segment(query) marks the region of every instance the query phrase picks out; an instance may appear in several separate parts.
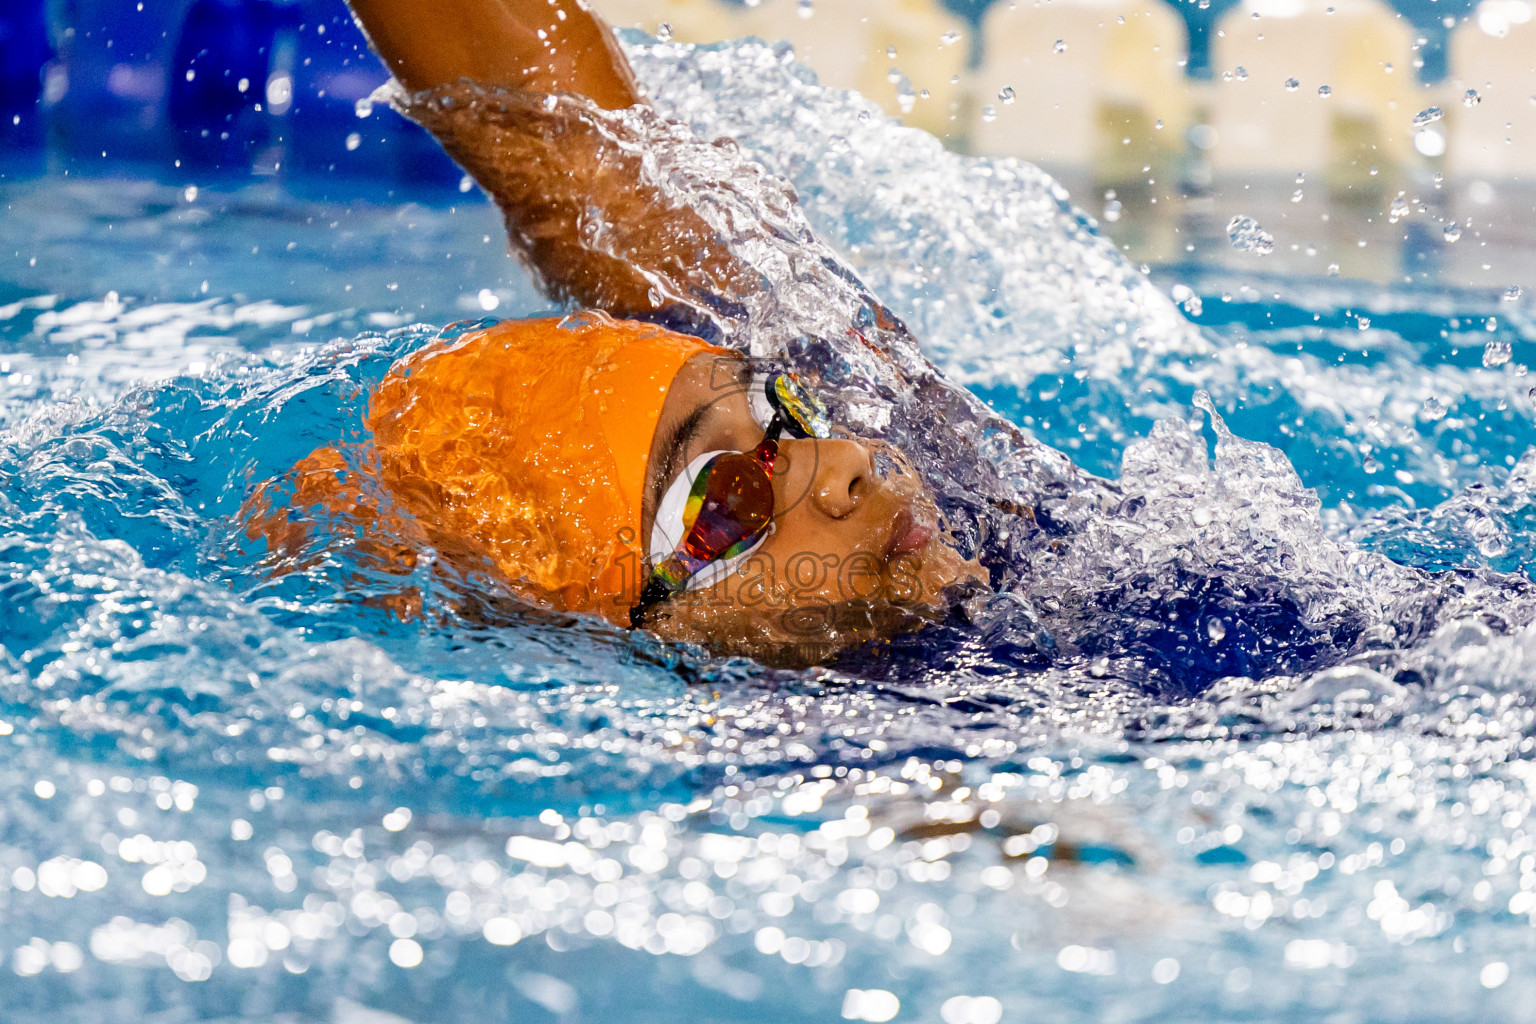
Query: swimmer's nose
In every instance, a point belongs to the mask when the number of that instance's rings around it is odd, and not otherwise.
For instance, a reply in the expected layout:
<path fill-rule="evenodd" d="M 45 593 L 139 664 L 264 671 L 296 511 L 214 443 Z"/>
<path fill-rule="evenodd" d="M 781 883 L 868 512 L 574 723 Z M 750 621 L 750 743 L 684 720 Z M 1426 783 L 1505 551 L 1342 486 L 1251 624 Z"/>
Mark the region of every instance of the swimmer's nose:
<path fill-rule="evenodd" d="M 809 497 L 819 512 L 833 519 L 841 519 L 853 513 L 875 481 L 871 451 L 863 444 L 856 440 L 833 439 L 810 442 L 815 445 L 815 470 Z"/>

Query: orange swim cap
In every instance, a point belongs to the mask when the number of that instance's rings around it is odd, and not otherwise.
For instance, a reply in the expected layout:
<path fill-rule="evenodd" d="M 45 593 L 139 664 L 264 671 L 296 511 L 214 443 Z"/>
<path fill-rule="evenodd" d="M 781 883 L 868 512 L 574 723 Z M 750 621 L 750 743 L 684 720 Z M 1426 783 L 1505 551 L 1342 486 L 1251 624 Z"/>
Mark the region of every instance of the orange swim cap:
<path fill-rule="evenodd" d="M 660 327 L 586 311 L 569 317 L 511 321 L 421 350 L 396 364 L 373 393 L 367 417 L 381 485 L 417 522 L 443 557 L 491 568 L 532 599 L 567 611 L 594 612 L 625 625 L 642 581 L 637 578 L 645 552 L 641 529 L 642 503 L 651 443 L 669 386 L 686 361 L 698 353 L 725 351 Z"/>

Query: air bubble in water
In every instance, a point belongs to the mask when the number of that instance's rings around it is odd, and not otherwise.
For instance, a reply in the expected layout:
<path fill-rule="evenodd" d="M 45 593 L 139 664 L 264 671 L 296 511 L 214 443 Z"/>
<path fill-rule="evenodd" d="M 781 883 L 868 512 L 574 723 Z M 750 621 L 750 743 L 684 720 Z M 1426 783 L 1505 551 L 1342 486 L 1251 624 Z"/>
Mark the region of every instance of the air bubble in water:
<path fill-rule="evenodd" d="M 357 132 L 352 132 L 347 135 L 345 141 L 345 148 L 349 151 L 353 151 L 360 147 L 361 141 L 361 135 Z"/>
<path fill-rule="evenodd" d="M 1013 87 L 1005 86 L 999 91 L 998 96 L 999 101 L 1005 105 L 1010 105 L 1015 101 L 1016 95 Z"/>
<path fill-rule="evenodd" d="M 811 19 L 814 15 L 814 0 L 798 0 L 797 7 L 797 13 L 800 18 L 805 19 Z"/>
<path fill-rule="evenodd" d="M 940 37 L 942 42 L 946 45 L 953 45 L 961 39 L 961 33 L 957 30 L 952 29 L 947 31 Z"/>
<path fill-rule="evenodd" d="M 196 201 L 199 193 L 198 187 L 194 185 L 188 185 L 183 192 L 183 198 L 188 203 L 192 203 Z"/>
<path fill-rule="evenodd" d="M 1234 216 L 1229 222 L 1226 230 L 1233 248 L 1239 251 L 1246 251 L 1261 255 L 1266 255 L 1273 251 L 1274 237 L 1264 230 L 1254 219 L 1244 216 Z"/>
<path fill-rule="evenodd" d="M 671 24 L 667 22 L 661 22 L 658 26 L 656 32 L 656 38 L 663 43 L 670 42 L 673 36 L 673 28 Z"/>
<path fill-rule="evenodd" d="M 993 105 L 989 104 L 982 107 L 980 114 L 981 119 L 985 122 L 991 122 L 995 121 L 997 114 L 996 108 Z"/>
<path fill-rule="evenodd" d="M 1512 357 L 1512 346 L 1508 341 L 1495 341 L 1486 342 L 1482 359 L 1483 366 L 1487 368 L 1494 368 L 1506 364 Z"/>
<path fill-rule="evenodd" d="M 1481 98 L 1478 92 L 1474 89 L 1467 89 L 1463 96 L 1462 103 L 1467 107 L 1473 107 L 1477 105 L 1481 102 Z"/>
<path fill-rule="evenodd" d="M 1447 412 L 1447 407 L 1438 397 L 1432 396 L 1424 401 L 1421 408 L 1421 413 L 1424 418 L 1431 421 L 1437 421 L 1443 418 Z"/>
<path fill-rule="evenodd" d="M 1317 93 L 1319 97 L 1325 99 L 1331 96 L 1332 91 L 1330 86 L 1326 85 L 1323 85 L 1318 88 Z"/>
<path fill-rule="evenodd" d="M 1113 223 L 1119 220 L 1123 209 L 1123 205 L 1120 201 L 1111 199 L 1106 203 L 1103 210 L 1103 220 Z"/>
<path fill-rule="evenodd" d="M 1453 243 L 1457 241 L 1462 235 L 1462 229 L 1457 222 L 1453 221 L 1445 226 L 1443 230 L 1443 236 L 1446 242 Z"/>
<path fill-rule="evenodd" d="M 899 68 L 893 66 L 888 71 L 886 77 L 888 82 L 892 84 L 897 84 L 902 80 L 903 74 Z"/>
<path fill-rule="evenodd" d="M 1519 300 L 1523 293 L 1522 286 L 1510 286 L 1503 294 L 1503 301 L 1510 302 L 1515 302 Z"/>
<path fill-rule="evenodd" d="M 1294 92 L 1299 89 L 1300 83 L 1298 79 L 1293 77 L 1285 80 L 1284 87 L 1287 92 Z"/>
<path fill-rule="evenodd" d="M 897 48 L 893 45 L 888 45 L 886 49 L 886 55 L 888 59 L 895 59 L 897 56 Z"/>
<path fill-rule="evenodd" d="M 462 193 L 467 193 L 474 187 L 474 181 L 470 175 L 466 174 L 462 176 L 458 185 L 458 190 Z"/>
<path fill-rule="evenodd" d="M 1296 189 L 1293 193 L 1291 200 L 1292 203 L 1298 203 L 1302 201 L 1304 197 L 1303 190 L 1301 189 Z"/>
<path fill-rule="evenodd" d="M 903 114 L 910 113 L 915 106 L 916 96 L 914 89 L 910 81 L 903 75 L 897 83 L 896 94 L 899 108 Z"/>
<path fill-rule="evenodd" d="M 1208 636 L 1213 644 L 1219 644 L 1224 638 L 1227 631 L 1225 625 L 1220 619 L 1212 618 L 1207 621 L 1206 628 Z"/>
<path fill-rule="evenodd" d="M 1431 106 L 1421 111 L 1414 116 L 1411 123 L 1413 128 L 1422 128 L 1443 118 L 1443 108 L 1436 106 Z"/>
<path fill-rule="evenodd" d="M 374 103 L 373 96 L 369 95 L 358 99 L 354 105 L 354 112 L 358 118 L 366 118 L 370 116 L 373 110 Z"/>
<path fill-rule="evenodd" d="M 1244 66 L 1239 65 L 1234 70 L 1234 76 L 1236 80 L 1240 82 L 1247 81 L 1249 76 Z"/>
<path fill-rule="evenodd" d="M 1389 222 L 1394 224 L 1410 215 L 1411 211 L 1408 202 L 1401 196 L 1393 199 L 1389 206 Z"/>
<path fill-rule="evenodd" d="M 1333 277 L 1334 276 L 1338 276 L 1340 272 L 1340 265 L 1337 263 L 1330 263 L 1327 268 L 1327 276 Z"/>
<path fill-rule="evenodd" d="M 1058 54 L 1066 52 L 1067 48 L 1066 42 L 1062 38 L 1055 41 L 1052 51 Z"/>

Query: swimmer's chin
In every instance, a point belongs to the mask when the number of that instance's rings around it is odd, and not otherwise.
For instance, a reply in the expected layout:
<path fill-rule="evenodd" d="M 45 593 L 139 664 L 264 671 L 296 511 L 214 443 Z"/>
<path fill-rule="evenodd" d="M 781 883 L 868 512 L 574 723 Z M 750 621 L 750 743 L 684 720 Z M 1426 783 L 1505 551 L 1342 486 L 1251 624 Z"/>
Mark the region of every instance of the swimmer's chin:
<path fill-rule="evenodd" d="M 975 560 L 965 560 L 945 545 L 942 556 L 936 551 L 924 552 L 921 593 L 915 599 L 903 601 L 828 601 L 815 599 L 751 606 L 709 600 L 706 595 L 684 595 L 660 605 L 646 622 L 646 627 L 664 639 L 697 644 L 717 656 L 744 656 L 775 668 L 804 668 L 828 662 L 849 649 L 910 634 L 945 619 L 953 606 L 979 593 L 990 592 L 985 571 Z"/>

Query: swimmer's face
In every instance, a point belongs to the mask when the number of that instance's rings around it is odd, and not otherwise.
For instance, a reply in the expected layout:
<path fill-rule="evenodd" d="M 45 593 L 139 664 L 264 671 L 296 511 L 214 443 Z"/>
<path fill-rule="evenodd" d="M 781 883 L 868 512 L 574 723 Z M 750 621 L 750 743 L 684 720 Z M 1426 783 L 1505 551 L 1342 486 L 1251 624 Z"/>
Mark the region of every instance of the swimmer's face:
<path fill-rule="evenodd" d="M 844 436 L 827 439 L 797 439 L 781 437 L 773 474 L 775 507 L 772 531 L 748 560 L 715 584 L 671 597 L 646 613 L 645 625 L 668 638 L 690 640 L 775 663 L 812 663 L 852 644 L 915 629 L 945 607 L 944 589 L 960 583 L 987 581 L 979 563 L 964 559 L 940 525 L 932 495 L 900 451 L 882 443 Z M 752 451 L 765 437 L 749 402 L 750 366 L 740 359 L 705 353 L 687 362 L 668 391 L 651 449 L 641 536 L 649 537 L 659 498 L 694 459 L 711 451 Z M 650 552 L 659 562 L 672 552 Z"/>

